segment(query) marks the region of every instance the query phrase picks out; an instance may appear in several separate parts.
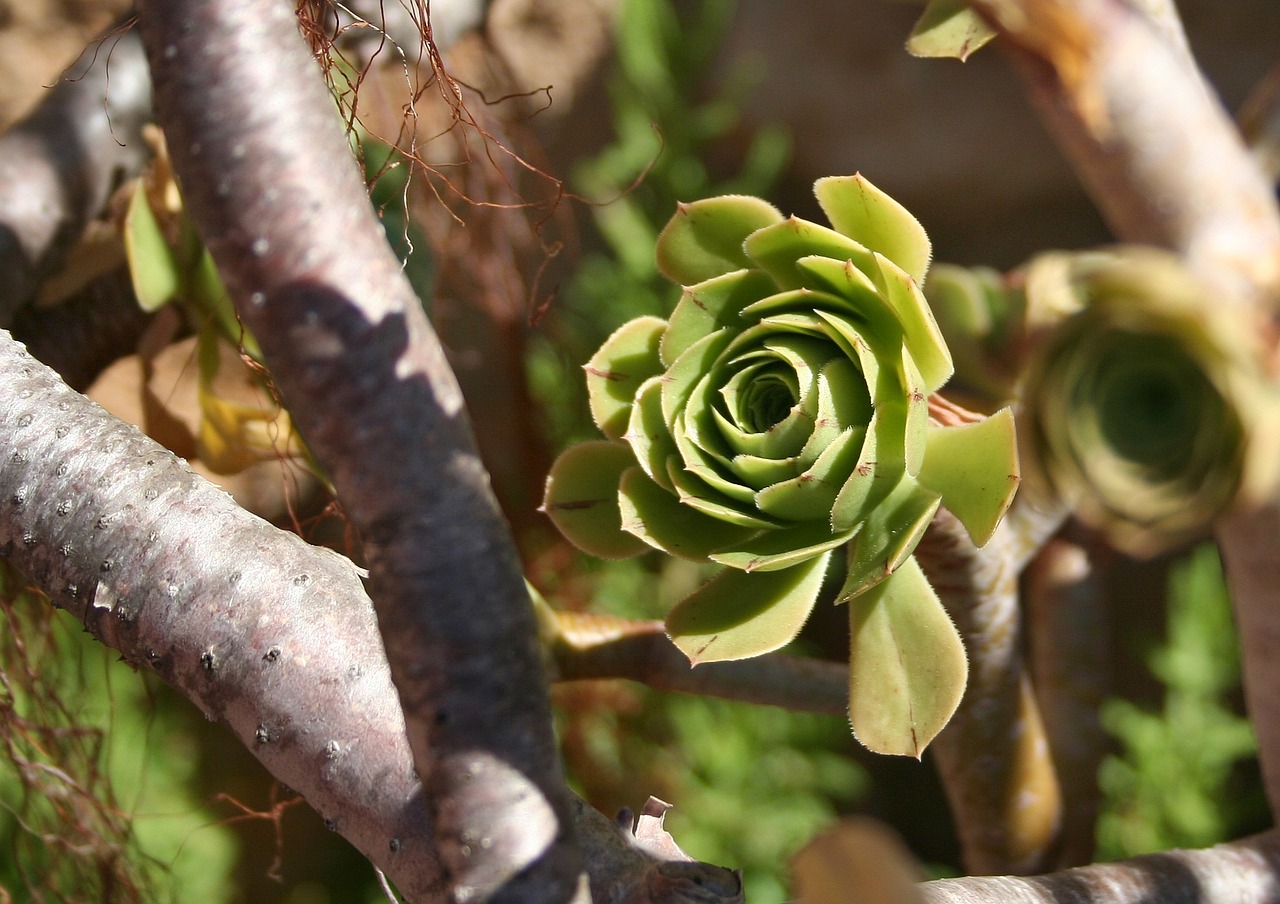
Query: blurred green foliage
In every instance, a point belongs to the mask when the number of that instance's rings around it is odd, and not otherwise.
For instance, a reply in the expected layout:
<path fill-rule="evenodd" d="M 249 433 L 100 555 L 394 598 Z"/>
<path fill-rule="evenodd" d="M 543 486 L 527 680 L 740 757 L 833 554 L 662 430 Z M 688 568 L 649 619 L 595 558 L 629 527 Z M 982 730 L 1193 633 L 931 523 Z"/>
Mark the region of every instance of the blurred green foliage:
<path fill-rule="evenodd" d="M 1179 847 L 1205 847 L 1234 837 L 1265 821 L 1266 805 L 1259 784 L 1243 775 L 1241 767 L 1255 752 L 1254 736 L 1248 720 L 1239 713 L 1240 660 L 1227 591 L 1216 548 L 1206 544 L 1175 568 L 1170 577 L 1166 637 L 1151 648 L 1145 660 L 1164 687 L 1163 705 L 1159 712 L 1150 712 L 1124 699 L 1109 700 L 1101 714 L 1103 725 L 1119 742 L 1120 752 L 1104 761 L 1098 777 L 1104 801 L 1098 824 L 1098 856 L 1106 860 Z"/>
<path fill-rule="evenodd" d="M 624 0 L 615 31 L 616 57 L 607 83 L 614 138 L 603 150 L 578 165 L 570 182 L 577 193 L 588 199 L 594 232 L 584 242 L 590 250 L 575 265 L 573 277 L 534 338 L 529 358 L 530 385 L 536 397 L 544 401 L 553 448 L 588 437 L 593 431 L 581 414 L 586 408 L 581 366 L 609 334 L 624 321 L 646 314 L 669 316 L 680 291 L 658 273 L 653 252 L 658 234 L 681 202 L 722 194 L 768 195 L 790 157 L 790 136 L 782 128 L 767 128 L 745 136 L 740 134 L 739 111 L 748 98 L 751 81 L 743 69 L 709 97 L 700 96 L 736 6 L 735 0 L 707 0 L 678 6 L 657 0 Z M 734 139 L 744 145 L 736 172 L 727 176 L 712 172 L 706 163 L 711 149 Z"/>
<path fill-rule="evenodd" d="M 236 840 L 199 796 L 195 782 L 199 758 L 191 708 L 149 676 L 137 676 L 117 660 L 119 655 L 95 642 L 73 618 L 23 590 L 19 579 L 0 562 L 0 745 L 0 898 L 7 892 L 14 901 L 200 901 L 216 904 L 232 900 L 230 875 L 238 853 Z"/>

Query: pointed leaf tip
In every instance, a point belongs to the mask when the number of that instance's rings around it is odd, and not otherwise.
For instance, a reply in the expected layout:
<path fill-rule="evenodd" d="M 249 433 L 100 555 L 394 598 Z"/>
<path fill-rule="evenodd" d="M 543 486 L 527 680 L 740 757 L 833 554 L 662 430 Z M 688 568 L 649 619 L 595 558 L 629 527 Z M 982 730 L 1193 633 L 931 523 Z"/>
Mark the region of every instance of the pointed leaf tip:
<path fill-rule="evenodd" d="M 954 58 L 964 62 L 973 53 L 996 37 L 998 33 L 963 0 L 931 0 L 913 28 L 906 44 L 907 51 L 915 56 L 925 58 Z"/>
<path fill-rule="evenodd" d="M 874 753 L 919 757 L 949 720 L 962 698 L 967 679 L 967 659 L 961 638 L 914 557 L 910 557 L 894 574 L 849 603 L 851 647 L 850 670 L 850 723 L 856 739 Z"/>
<path fill-rule="evenodd" d="M 656 250 L 658 269 L 669 279 L 681 285 L 690 286 L 730 272 L 751 267 L 751 262 L 743 250 L 743 244 L 747 236 L 759 229 L 780 221 L 783 217 L 775 207 L 762 199 L 741 195 L 727 195 L 677 205 L 677 211 L 659 235 Z"/>
<path fill-rule="evenodd" d="M 617 559 L 631 557 L 649 549 L 641 540 L 622 530 L 619 500 L 619 484 L 624 473 L 635 466 L 635 460 L 629 448 L 619 443 L 603 441 L 588 441 L 569 448 L 554 463 L 547 478 L 542 509 L 566 538 L 584 552 L 603 558 Z"/>
<path fill-rule="evenodd" d="M 932 254 L 931 243 L 922 225 L 905 207 L 859 174 L 851 176 L 837 176 L 821 178 L 815 184 L 815 192 L 819 203 L 835 230 L 889 259 L 919 284 L 923 284 Z"/>
<path fill-rule="evenodd" d="M 989 541 L 1012 501 L 1020 482 L 1020 474 L 1014 417 L 1011 409 L 1006 407 L 979 422 L 958 426 L 929 425 L 925 460 L 918 477 L 921 485 L 942 496 L 942 503 L 964 526 L 975 545 L 981 547 Z"/>

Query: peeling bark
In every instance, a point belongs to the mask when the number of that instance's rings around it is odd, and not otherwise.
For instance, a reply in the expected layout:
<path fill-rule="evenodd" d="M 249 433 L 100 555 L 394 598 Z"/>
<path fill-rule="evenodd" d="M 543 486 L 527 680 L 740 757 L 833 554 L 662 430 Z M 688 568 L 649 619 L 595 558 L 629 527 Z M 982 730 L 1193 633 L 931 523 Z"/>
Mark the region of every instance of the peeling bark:
<path fill-rule="evenodd" d="M 455 900 L 560 902 L 586 896 L 557 752 L 532 608 L 527 601 L 519 561 L 480 464 L 457 385 L 438 342 L 381 231 L 320 73 L 298 32 L 291 5 L 275 0 L 152 1 L 139 4 L 139 22 L 156 84 L 156 107 L 188 207 L 311 450 L 329 474 L 362 541 L 371 572 L 369 584 L 405 717 L 409 740 L 434 818 L 440 854 Z"/>

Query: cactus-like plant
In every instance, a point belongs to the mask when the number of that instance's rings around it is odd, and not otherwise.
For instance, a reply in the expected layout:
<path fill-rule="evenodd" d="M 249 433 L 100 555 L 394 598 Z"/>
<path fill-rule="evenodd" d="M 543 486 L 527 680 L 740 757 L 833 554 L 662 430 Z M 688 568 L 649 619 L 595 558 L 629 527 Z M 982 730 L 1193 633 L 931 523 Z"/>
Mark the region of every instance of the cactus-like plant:
<path fill-rule="evenodd" d="M 1037 349 L 1024 392 L 1027 444 L 1037 467 L 1085 520 L 1105 530 L 1113 543 L 1130 554 L 1145 556 L 1179 545 L 1207 531 L 1216 518 L 1234 505 L 1255 502 L 1272 493 L 1280 468 L 1280 404 L 1270 381 L 1259 371 L 1255 337 L 1244 320 L 1213 301 L 1213 295 L 1173 254 L 1152 248 L 1131 247 L 1081 254 L 1046 254 L 1028 264 L 1025 279 L 1029 342 Z"/>
<path fill-rule="evenodd" d="M 949 719 L 962 694 L 967 668 L 959 637 L 912 554 L 941 502 L 961 521 L 979 546 L 990 537 L 1011 499 L 1019 478 L 1012 417 L 1007 408 L 988 418 L 931 420 L 930 398 L 952 374 L 952 360 L 920 289 L 932 252 L 923 228 L 902 206 L 860 176 L 823 178 L 815 185 L 818 200 L 834 228 L 783 215 L 765 201 L 745 196 L 719 197 L 681 205 L 658 239 L 657 256 L 662 273 L 685 288 L 670 318 L 640 317 L 616 330 L 586 365 L 591 412 L 606 439 L 573 446 L 557 460 L 548 478 L 544 509 L 570 541 L 595 556 L 624 557 L 652 548 L 726 568 L 667 615 L 667 632 L 693 663 L 747 658 L 789 643 L 807 619 L 837 550 L 843 557 L 843 582 L 836 601 L 849 604 L 852 643 L 850 715 L 855 735 L 871 750 L 916 756 Z"/>

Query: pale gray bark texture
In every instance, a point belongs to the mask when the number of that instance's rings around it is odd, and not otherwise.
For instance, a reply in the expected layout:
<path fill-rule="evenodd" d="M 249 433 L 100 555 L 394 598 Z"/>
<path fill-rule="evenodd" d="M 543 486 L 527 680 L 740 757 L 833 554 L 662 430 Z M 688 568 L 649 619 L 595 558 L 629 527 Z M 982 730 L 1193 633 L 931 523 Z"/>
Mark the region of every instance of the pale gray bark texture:
<path fill-rule="evenodd" d="M 244 511 L 225 493 L 200 478 L 167 450 L 73 391 L 0 330 L 0 506 L 0 554 L 137 668 L 153 669 L 210 717 L 228 726 L 280 781 L 299 791 L 330 825 L 389 875 L 411 900 L 441 900 L 441 873 L 420 784 L 414 773 L 400 714 L 372 611 L 353 564 L 336 554 L 315 548 Z"/>
<path fill-rule="evenodd" d="M 352 562 L 252 516 L 167 450 L 77 393 L 0 330 L 0 554 L 134 668 L 153 670 L 214 720 L 226 725 L 279 781 L 298 791 L 324 819 L 380 868 L 411 903 L 436 904 L 449 900 L 437 847 L 371 603 Z M 734 873 L 639 839 L 574 798 L 570 810 L 587 853 L 592 891 L 598 904 L 734 904 L 742 887 Z"/>
<path fill-rule="evenodd" d="M 1274 904 L 1280 900 L 1280 840 L 1275 831 L 1203 850 L 1176 850 L 1138 857 L 1112 864 L 1097 864 L 1033 878 L 1000 877 L 947 879 L 921 885 L 923 904 Z"/>
<path fill-rule="evenodd" d="M 584 899 L 586 886 L 572 828 L 570 802 L 556 749 L 536 627 L 514 546 L 477 454 L 458 387 L 438 341 L 381 230 L 321 73 L 298 32 L 292 4 L 277 0 L 154 0 L 138 4 L 138 18 L 156 86 L 156 111 L 191 214 L 309 447 L 330 476 L 370 563 L 370 589 L 405 717 L 409 741 L 433 814 L 439 852 L 454 900 L 559 902 Z"/>

